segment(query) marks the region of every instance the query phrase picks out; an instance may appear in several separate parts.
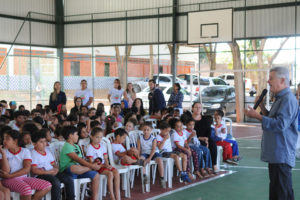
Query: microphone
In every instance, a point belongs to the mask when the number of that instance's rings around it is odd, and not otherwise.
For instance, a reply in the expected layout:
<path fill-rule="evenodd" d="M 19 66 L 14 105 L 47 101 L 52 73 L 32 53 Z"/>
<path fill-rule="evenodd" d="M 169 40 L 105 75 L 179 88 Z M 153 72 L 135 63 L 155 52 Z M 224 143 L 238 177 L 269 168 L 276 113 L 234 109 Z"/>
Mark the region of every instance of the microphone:
<path fill-rule="evenodd" d="M 261 94 L 259 98 L 255 104 L 253 108 L 254 110 L 257 109 L 257 108 L 262 101 L 265 95 L 267 94 L 268 90 L 266 89 L 264 89 Z"/>

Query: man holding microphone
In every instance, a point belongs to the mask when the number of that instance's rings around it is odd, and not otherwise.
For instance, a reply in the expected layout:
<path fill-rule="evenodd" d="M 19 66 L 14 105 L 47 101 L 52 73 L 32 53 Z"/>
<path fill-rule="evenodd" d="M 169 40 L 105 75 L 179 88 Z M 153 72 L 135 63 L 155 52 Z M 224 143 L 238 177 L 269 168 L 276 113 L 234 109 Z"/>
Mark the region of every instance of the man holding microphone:
<path fill-rule="evenodd" d="M 294 95 L 290 90 L 289 85 L 289 72 L 287 68 L 283 67 L 275 67 L 270 69 L 268 84 L 270 85 L 270 90 L 275 96 L 275 100 L 269 112 L 261 101 L 258 106 L 261 108 L 262 115 L 257 112 L 252 108 L 245 109 L 245 115 L 252 118 L 255 118 L 261 122 L 263 131 L 261 149 L 261 160 L 268 163 L 269 175 L 270 182 L 269 189 L 269 200 L 294 200 L 294 194 L 292 184 L 292 175 L 291 171 L 295 164 L 295 156 L 296 144 L 298 135 L 297 131 L 298 125 L 297 119 L 298 113 L 298 103 Z"/>

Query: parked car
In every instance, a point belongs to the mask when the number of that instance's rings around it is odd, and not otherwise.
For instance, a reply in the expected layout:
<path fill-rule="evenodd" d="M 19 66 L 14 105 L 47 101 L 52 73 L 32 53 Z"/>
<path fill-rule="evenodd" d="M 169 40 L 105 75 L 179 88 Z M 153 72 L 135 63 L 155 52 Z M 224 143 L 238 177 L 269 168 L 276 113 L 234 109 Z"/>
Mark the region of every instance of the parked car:
<path fill-rule="evenodd" d="M 168 85 L 172 86 L 172 80 L 173 76 L 170 74 L 154 74 L 153 77 L 157 84 L 165 84 L 163 85 L 170 84 Z M 135 92 L 139 92 L 148 86 L 149 77 L 139 81 L 136 81 L 132 82 L 133 86 L 133 87 L 135 90 Z M 187 82 L 177 77 L 176 78 L 176 83 L 179 83 L 183 88 L 187 88 Z"/>
<path fill-rule="evenodd" d="M 196 97 L 199 93 L 201 89 L 201 91 L 207 87 L 219 85 L 228 85 L 225 81 L 218 77 L 200 77 L 200 85 L 199 82 L 199 78 L 197 77 L 195 77 L 193 81 L 193 88 L 192 95 L 193 93 Z M 190 85 L 188 85 L 188 91 L 191 91 Z"/>
<path fill-rule="evenodd" d="M 212 115 L 215 111 L 220 109 L 225 113 L 229 114 L 230 113 L 235 113 L 236 110 L 235 105 L 235 88 L 231 86 L 225 85 L 227 86 L 214 86 L 206 87 L 201 93 L 203 108 L 203 112 L 208 115 Z M 196 100 L 196 102 L 200 102 L 200 95 Z"/>
<path fill-rule="evenodd" d="M 225 74 L 218 77 L 221 78 L 229 84 L 229 85 L 234 86 L 234 74 Z M 245 90 L 248 91 L 252 88 L 252 83 L 251 79 L 247 78 L 244 78 L 245 82 Z"/>
<path fill-rule="evenodd" d="M 193 94 L 192 96 L 192 100 L 190 94 L 186 89 L 182 88 L 181 89 L 182 94 L 183 92 L 184 97 L 183 102 L 182 104 L 183 108 L 190 108 L 191 104 L 190 101 L 194 102 L 195 101 L 197 97 L 196 98 Z M 163 93 L 164 97 L 167 103 L 173 90 L 173 88 L 171 85 L 167 84 L 160 84 L 159 87 Z M 144 103 L 144 107 L 147 108 L 148 108 L 148 104 L 149 100 L 148 99 L 148 95 L 150 91 L 150 89 L 151 88 L 147 87 L 146 88 L 136 94 L 137 98 L 141 98 L 142 99 Z"/>

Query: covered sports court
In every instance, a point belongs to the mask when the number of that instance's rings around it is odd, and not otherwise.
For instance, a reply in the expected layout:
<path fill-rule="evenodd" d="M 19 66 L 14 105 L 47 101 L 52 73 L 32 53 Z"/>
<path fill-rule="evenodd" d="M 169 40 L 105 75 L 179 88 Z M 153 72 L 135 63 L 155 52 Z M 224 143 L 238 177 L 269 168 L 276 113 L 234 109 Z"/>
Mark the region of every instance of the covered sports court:
<path fill-rule="evenodd" d="M 203 114 L 212 115 L 215 110 L 222 110 L 232 122 L 232 134 L 239 144 L 240 153 L 243 157 L 238 166 L 230 166 L 220 161 L 222 174 L 215 177 L 185 185 L 174 182 L 174 187 L 165 191 L 153 185 L 150 193 L 143 194 L 134 187 L 131 192 L 131 199 L 170 199 L 209 200 L 268 199 L 268 165 L 260 160 L 262 130 L 259 121 L 245 116 L 244 108 L 255 105 L 255 96 L 261 93 L 264 88 L 268 89 L 269 69 L 278 66 L 289 68 L 290 88 L 295 95 L 300 81 L 300 0 L 113 0 L 0 0 L 0 100 L 14 101 L 32 111 L 37 104 L 48 105 L 55 81 L 59 81 L 67 97 L 66 106 L 68 113 L 74 105 L 74 94 L 80 87 L 80 80 L 85 80 L 94 97 L 91 106 L 97 108 L 98 103 L 103 103 L 107 113 L 111 107 L 107 97 L 109 89 L 113 87 L 114 80 L 119 79 L 124 90 L 128 83 L 132 83 L 137 97 L 143 99 L 145 110 L 149 108 L 148 92 L 148 79 L 155 79 L 167 101 L 172 91 L 172 83 L 180 83 L 184 95 L 183 110 L 190 110 L 193 102 L 202 102 Z M 296 165 L 293 169 L 293 186 L 296 199 L 300 199 L 300 161 L 296 159 Z M 272 105 L 273 96 L 268 91 L 265 103 L 269 109 Z M 122 192 L 122 200 L 126 196 Z"/>

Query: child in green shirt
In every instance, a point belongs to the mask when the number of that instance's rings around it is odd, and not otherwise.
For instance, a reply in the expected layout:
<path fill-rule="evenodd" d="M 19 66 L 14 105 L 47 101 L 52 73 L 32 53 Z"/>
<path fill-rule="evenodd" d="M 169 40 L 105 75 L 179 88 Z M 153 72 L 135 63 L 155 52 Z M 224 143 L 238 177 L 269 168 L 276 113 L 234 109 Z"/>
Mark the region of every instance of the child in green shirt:
<path fill-rule="evenodd" d="M 98 199 L 99 181 L 99 175 L 97 172 L 100 168 L 100 166 L 95 163 L 90 163 L 83 159 L 83 157 L 80 148 L 76 143 L 78 142 L 78 133 L 76 128 L 72 126 L 65 126 L 62 130 L 63 137 L 64 137 L 66 141 L 60 153 L 60 172 L 65 173 L 72 176 L 74 178 L 72 179 L 83 178 L 90 178 L 92 181 L 92 198 L 90 199 L 94 200 Z"/>

